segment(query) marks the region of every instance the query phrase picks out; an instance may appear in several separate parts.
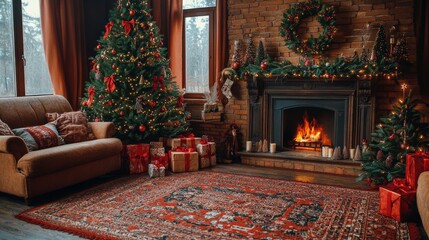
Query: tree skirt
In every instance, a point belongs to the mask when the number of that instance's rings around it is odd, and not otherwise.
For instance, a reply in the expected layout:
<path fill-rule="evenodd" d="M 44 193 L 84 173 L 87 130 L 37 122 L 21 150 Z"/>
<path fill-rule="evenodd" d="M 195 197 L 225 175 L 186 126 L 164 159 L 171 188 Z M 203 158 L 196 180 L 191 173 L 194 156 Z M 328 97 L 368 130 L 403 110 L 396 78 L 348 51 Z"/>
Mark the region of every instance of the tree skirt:
<path fill-rule="evenodd" d="M 116 238 L 123 239 L 229 239 L 233 238 L 278 239 L 419 239 L 418 230 L 415 224 L 400 223 L 379 214 L 379 192 L 368 191 L 266 178 L 230 174 L 207 171 L 200 172 L 176 174 L 167 177 L 151 179 L 145 176 L 132 176 L 118 179 L 54 202 L 19 213 L 17 218 L 49 228 L 64 231 L 84 237 L 106 239 Z"/>

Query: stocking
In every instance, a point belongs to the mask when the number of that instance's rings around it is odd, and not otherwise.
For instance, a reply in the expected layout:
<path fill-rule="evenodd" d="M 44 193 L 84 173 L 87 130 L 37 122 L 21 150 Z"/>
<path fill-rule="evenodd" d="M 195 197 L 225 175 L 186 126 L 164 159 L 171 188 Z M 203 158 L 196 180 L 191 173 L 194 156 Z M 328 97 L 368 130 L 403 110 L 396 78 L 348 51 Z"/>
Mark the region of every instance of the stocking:
<path fill-rule="evenodd" d="M 221 88 L 223 94 L 224 94 L 226 98 L 230 99 L 232 97 L 231 88 L 234 82 L 235 81 L 233 81 L 228 78 L 225 81 L 224 85 L 223 83 L 222 90 Z"/>

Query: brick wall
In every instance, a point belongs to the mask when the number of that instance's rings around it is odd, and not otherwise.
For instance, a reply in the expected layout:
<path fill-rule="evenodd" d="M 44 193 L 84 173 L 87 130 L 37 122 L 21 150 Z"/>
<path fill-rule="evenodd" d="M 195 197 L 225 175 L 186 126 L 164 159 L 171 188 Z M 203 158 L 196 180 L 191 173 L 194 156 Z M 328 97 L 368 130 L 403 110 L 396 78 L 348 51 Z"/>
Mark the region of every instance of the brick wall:
<path fill-rule="evenodd" d="M 413 14 L 413 0 L 324 0 L 323 2 L 335 7 L 337 20 L 335 25 L 338 29 L 330 48 L 323 56 L 333 58 L 341 54 L 352 56 L 355 48 L 360 55 L 364 42 L 364 30 L 367 24 L 370 24 L 371 34 L 366 48 L 371 49 L 373 45 L 379 25 L 384 23 L 387 35 L 391 26 L 395 26 L 400 34 L 405 34 L 409 50 L 409 58 L 412 63 L 416 63 L 416 53 Z M 261 39 L 264 43 L 266 50 L 271 58 L 280 61 L 285 59 L 297 64 L 300 57 L 285 46 L 284 40 L 279 34 L 279 29 L 284 11 L 298 0 L 228 0 L 228 35 L 231 57 L 233 50 L 233 42 L 240 39 L 245 46 L 245 40 L 250 33 L 256 46 Z M 229 101 L 225 108 L 225 124 L 193 123 L 193 127 L 197 133 L 209 133 L 218 139 L 222 139 L 222 134 L 232 122 L 239 125 L 243 134 L 243 139 L 247 141 L 248 113 L 248 96 L 245 82 L 239 82 L 235 84 L 240 96 Z M 383 113 L 390 112 L 392 104 L 396 102 L 398 97 L 401 96 L 399 84 L 404 81 L 408 83 L 415 93 L 419 92 L 415 75 L 415 64 L 406 67 L 406 72 L 398 81 L 390 80 L 377 81 L 376 86 L 376 123 Z M 311 34 L 317 37 L 320 25 L 314 18 L 308 18 L 303 21 L 301 30 L 304 38 Z M 424 121 L 428 122 L 429 109 L 423 105 L 418 107 L 423 110 L 425 115 Z"/>

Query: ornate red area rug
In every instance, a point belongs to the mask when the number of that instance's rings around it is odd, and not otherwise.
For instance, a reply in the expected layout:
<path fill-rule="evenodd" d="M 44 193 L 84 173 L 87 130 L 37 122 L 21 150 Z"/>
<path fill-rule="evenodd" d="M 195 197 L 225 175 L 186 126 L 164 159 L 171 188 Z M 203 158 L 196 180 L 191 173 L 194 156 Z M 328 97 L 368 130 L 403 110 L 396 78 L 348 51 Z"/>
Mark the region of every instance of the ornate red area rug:
<path fill-rule="evenodd" d="M 57 201 L 22 212 L 17 218 L 52 229 L 61 230 L 87 238 L 104 239 L 320 239 L 419 239 L 417 225 L 396 222 L 379 214 L 379 192 L 343 188 L 331 186 L 294 182 L 284 180 L 238 175 L 207 171 L 191 173 L 176 174 L 167 177 L 151 179 L 141 176 L 134 176 L 118 179 Z"/>

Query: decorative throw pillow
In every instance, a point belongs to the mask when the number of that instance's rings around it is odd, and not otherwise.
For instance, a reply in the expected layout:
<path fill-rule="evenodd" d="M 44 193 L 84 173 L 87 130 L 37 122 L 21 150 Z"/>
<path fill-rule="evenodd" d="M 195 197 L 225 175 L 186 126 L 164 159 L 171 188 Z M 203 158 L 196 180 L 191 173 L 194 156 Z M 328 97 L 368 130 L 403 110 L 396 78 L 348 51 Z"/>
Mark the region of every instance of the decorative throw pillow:
<path fill-rule="evenodd" d="M 46 123 L 48 124 L 37 126 L 29 127 L 13 129 L 13 133 L 17 136 L 21 137 L 24 141 L 30 151 L 52 147 L 64 144 L 64 140 L 59 134 L 54 124 L 50 123 Z"/>
<path fill-rule="evenodd" d="M 85 113 L 78 111 L 73 112 L 68 112 L 60 114 L 56 113 L 47 113 L 46 115 L 48 122 L 54 122 L 57 128 L 60 135 L 64 139 L 66 143 L 73 143 L 91 140 L 95 138 L 88 124 L 87 118 Z"/>
<path fill-rule="evenodd" d="M 0 135 L 14 135 L 14 134 L 10 128 L 7 124 L 0 120 Z"/>

